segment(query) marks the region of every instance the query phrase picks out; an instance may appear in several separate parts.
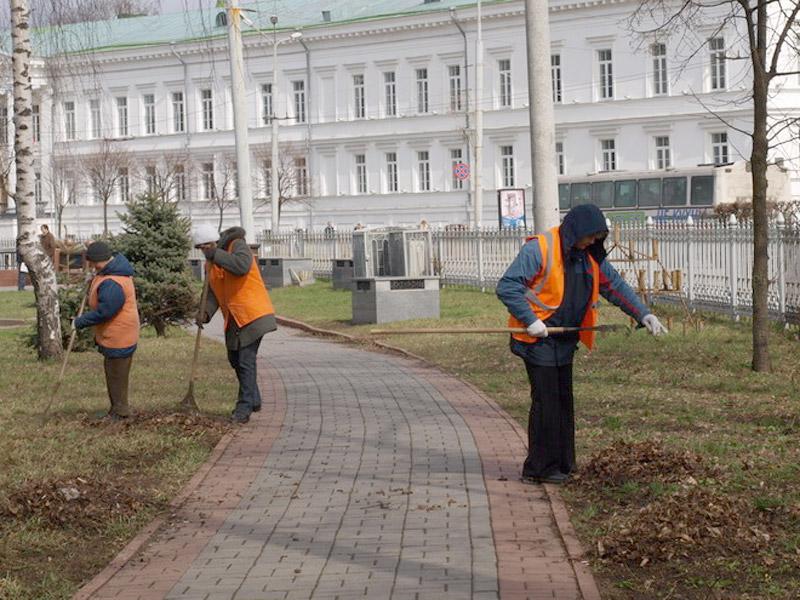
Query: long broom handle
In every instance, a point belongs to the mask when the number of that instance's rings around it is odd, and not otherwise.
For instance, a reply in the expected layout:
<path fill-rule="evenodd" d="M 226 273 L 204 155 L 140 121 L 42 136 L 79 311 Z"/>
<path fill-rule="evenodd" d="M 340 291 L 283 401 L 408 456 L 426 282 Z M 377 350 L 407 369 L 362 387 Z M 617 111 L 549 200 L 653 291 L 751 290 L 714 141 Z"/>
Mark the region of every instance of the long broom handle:
<path fill-rule="evenodd" d="M 527 329 L 523 328 L 501 327 L 496 328 L 448 329 L 398 329 L 394 330 L 384 329 L 376 329 L 370 330 L 370 334 L 380 335 L 395 334 L 481 334 L 508 333 L 527 333 Z M 594 327 L 547 327 L 548 334 L 555 334 L 595 330 L 598 331 L 605 329 Z"/>
<path fill-rule="evenodd" d="M 68 343 L 68 344 L 57 381 L 51 394 L 50 399 L 44 411 L 44 415 L 47 415 L 56 396 L 60 388 L 65 372 L 70 354 L 74 345 L 77 333 L 77 329 L 72 329 Z M 91 286 L 91 279 L 87 284 L 76 318 L 76 319 L 82 315 L 85 309 L 86 304 Z"/>
<path fill-rule="evenodd" d="M 195 380 L 201 340 L 203 327 L 202 324 L 205 318 L 205 312 L 207 301 L 209 286 L 209 279 L 207 274 L 203 286 L 198 314 L 197 323 L 198 330 L 197 331 L 193 356 L 190 379 L 190 386 L 192 386 Z"/>

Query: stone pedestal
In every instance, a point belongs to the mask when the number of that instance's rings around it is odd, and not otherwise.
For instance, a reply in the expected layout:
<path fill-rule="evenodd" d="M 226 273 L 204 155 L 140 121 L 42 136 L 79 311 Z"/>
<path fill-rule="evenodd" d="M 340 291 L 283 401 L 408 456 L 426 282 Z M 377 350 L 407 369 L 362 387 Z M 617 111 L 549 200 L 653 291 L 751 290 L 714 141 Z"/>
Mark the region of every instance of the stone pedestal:
<path fill-rule="evenodd" d="M 259 259 L 259 266 L 262 277 L 267 287 L 271 289 L 296 285 L 307 285 L 314 282 L 313 269 L 313 260 L 309 258 L 279 257 L 269 257 Z"/>
<path fill-rule="evenodd" d="M 400 277 L 354 278 L 352 292 L 352 324 L 379 323 L 426 318 L 440 318 L 440 282 L 439 277 Z"/>
<path fill-rule="evenodd" d="M 353 290 L 354 264 L 353 259 L 332 259 L 332 285 L 333 289 Z"/>

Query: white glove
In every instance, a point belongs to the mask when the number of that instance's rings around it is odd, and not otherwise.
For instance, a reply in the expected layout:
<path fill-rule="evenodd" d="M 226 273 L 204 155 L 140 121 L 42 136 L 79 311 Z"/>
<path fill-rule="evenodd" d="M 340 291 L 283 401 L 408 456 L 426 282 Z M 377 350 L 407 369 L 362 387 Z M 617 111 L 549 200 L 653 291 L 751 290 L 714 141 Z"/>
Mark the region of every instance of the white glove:
<path fill-rule="evenodd" d="M 536 337 L 543 338 L 548 336 L 548 332 L 546 327 L 542 320 L 538 319 L 527 327 L 527 333 L 532 337 Z"/>
<path fill-rule="evenodd" d="M 652 335 L 657 336 L 668 333 L 668 330 L 661 323 L 655 315 L 651 313 L 647 315 L 642 319 L 642 323 L 645 327 Z"/>

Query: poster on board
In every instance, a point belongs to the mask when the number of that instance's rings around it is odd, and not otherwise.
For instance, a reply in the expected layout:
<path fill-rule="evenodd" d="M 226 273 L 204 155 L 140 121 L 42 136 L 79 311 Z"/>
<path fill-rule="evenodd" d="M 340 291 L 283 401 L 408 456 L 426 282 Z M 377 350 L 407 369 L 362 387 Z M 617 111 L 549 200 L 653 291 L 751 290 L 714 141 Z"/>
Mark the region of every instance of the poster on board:
<path fill-rule="evenodd" d="M 504 228 L 522 228 L 526 227 L 525 199 L 525 189 L 502 189 L 498 191 L 498 203 L 499 225 Z"/>

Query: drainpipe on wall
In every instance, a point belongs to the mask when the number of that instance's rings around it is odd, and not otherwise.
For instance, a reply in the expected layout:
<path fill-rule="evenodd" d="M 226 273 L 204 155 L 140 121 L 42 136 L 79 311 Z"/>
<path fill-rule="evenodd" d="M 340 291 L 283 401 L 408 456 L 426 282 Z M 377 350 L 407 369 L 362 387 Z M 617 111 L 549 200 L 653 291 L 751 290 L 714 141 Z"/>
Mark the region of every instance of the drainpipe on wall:
<path fill-rule="evenodd" d="M 306 129 L 306 164 L 308 199 L 307 204 L 309 208 L 309 231 L 313 233 L 313 211 L 312 207 L 313 197 L 313 176 L 311 148 L 312 126 L 311 128 L 312 108 L 312 101 L 313 97 L 312 90 L 312 76 L 310 66 L 310 50 L 303 38 L 300 36 L 299 41 L 305 51 L 307 78 L 307 100 Z"/>

